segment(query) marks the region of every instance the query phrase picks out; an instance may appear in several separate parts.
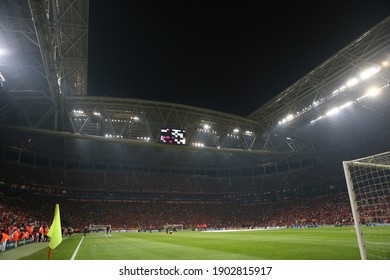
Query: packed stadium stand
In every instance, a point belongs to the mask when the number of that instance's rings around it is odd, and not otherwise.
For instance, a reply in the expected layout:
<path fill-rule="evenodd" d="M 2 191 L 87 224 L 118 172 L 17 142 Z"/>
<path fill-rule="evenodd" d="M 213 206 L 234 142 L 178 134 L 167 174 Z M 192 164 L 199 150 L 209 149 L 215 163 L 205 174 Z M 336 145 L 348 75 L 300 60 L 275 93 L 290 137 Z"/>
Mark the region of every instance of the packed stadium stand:
<path fill-rule="evenodd" d="M 186 229 L 194 229 L 200 222 L 214 228 L 243 228 L 282 226 L 310 226 L 352 224 L 352 216 L 341 162 L 390 150 L 389 80 L 390 76 L 390 17 L 385 19 L 248 116 L 238 116 L 188 105 L 133 99 L 87 96 L 88 28 L 88 1 L 56 1 L 56 7 L 47 8 L 53 1 L 0 1 L 0 40 L 7 43 L 18 55 L 3 56 L 0 71 L 0 222 L 3 230 L 12 231 L 12 225 L 49 224 L 55 204 L 61 204 L 62 223 L 66 227 L 81 228 L 89 224 L 112 224 L 113 228 L 142 230 L 151 224 L 158 230 L 166 224 L 182 223 Z M 52 18 L 58 18 L 57 25 L 53 25 Z"/>

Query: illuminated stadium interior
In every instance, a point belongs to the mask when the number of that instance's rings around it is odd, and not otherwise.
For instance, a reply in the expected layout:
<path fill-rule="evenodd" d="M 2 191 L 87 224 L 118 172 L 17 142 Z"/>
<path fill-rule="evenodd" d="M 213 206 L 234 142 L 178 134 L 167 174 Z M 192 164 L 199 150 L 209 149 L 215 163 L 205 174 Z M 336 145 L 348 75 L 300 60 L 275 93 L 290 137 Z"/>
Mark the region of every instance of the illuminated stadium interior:
<path fill-rule="evenodd" d="M 247 251 L 269 250 L 269 256 L 257 253 L 249 258 L 270 259 L 286 258 L 279 251 L 297 251 L 290 258 L 306 258 L 307 247 L 316 251 L 312 259 L 358 259 L 358 251 L 352 252 L 355 240 L 347 241 L 345 235 L 354 238 L 352 226 L 357 222 L 368 225 L 383 225 L 385 240 L 366 242 L 376 248 L 389 246 L 388 231 L 390 216 L 389 166 L 372 156 L 390 151 L 390 16 L 384 19 L 254 111 L 245 117 L 191 105 L 130 98 L 88 96 L 88 56 L 89 0 L 6 0 L 0 2 L 0 229 L 11 234 L 34 225 L 37 234 L 25 238 L 31 243 L 38 242 L 38 226 L 49 225 L 54 204 L 60 204 L 63 234 L 108 224 L 119 234 L 154 231 L 164 236 L 166 226 L 178 224 L 191 234 L 202 229 L 236 231 L 274 229 L 307 228 L 352 227 L 331 246 L 328 231 L 325 237 L 287 236 L 280 239 L 283 246 L 277 249 L 265 238 Z M 102 255 L 102 259 L 137 257 L 133 247 L 146 252 L 155 245 L 162 260 L 166 257 L 159 241 L 146 245 L 136 239 L 119 243 L 126 255 Z M 233 250 L 231 256 L 215 238 L 212 243 L 220 248 L 201 251 L 206 258 L 215 253 L 223 259 L 244 259 L 246 255 Z M 365 191 L 357 197 L 369 206 L 357 216 L 357 205 L 351 194 L 351 181 Z M 252 238 L 234 236 L 229 242 L 239 247 Z M 344 175 L 343 164 L 350 161 L 354 179 Z M 94 242 L 90 255 L 79 259 L 99 258 L 98 249 Z M 166 246 L 191 253 L 196 247 L 191 240 L 190 247 Z M 378 259 L 390 259 L 389 249 L 382 255 Z M 140 259 L 155 258 L 148 255 L 139 255 Z M 353 253 L 343 255 L 345 247 Z M 316 243 L 298 243 L 304 240 Z M 58 259 L 70 259 L 61 255 Z"/>
<path fill-rule="evenodd" d="M 88 32 L 88 1 L 77 1 L 70 6 L 64 1 L 58 1 L 58 32 L 51 32 L 51 17 L 47 17 L 45 7 L 37 1 L 4 1 L 0 7 L 1 18 L 0 41 L 3 47 L 1 53 L 0 130 L 0 148 L 3 160 L 39 166 L 81 170 L 138 170 L 223 177 L 247 177 L 294 171 L 330 162 L 341 154 L 352 158 L 356 149 L 369 152 L 374 149 L 388 149 L 387 139 L 390 133 L 388 108 L 390 104 L 389 90 L 390 52 L 389 45 L 390 18 L 385 19 L 248 116 L 238 116 L 188 105 L 159 102 L 148 100 L 87 96 Z M 174 129 L 176 133 L 173 143 L 161 141 L 162 128 Z M 48 42 L 48 33 L 54 43 Z"/>

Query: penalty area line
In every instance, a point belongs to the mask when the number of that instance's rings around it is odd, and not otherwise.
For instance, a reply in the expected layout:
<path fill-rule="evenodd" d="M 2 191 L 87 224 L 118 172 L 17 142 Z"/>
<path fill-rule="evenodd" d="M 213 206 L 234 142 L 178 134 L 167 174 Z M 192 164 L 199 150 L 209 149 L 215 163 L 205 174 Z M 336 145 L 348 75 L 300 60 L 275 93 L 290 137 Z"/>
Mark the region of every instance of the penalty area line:
<path fill-rule="evenodd" d="M 84 236 L 83 236 L 80 241 L 72 256 L 70 260 L 74 260 L 77 254 L 82 242 L 84 238 Z"/>

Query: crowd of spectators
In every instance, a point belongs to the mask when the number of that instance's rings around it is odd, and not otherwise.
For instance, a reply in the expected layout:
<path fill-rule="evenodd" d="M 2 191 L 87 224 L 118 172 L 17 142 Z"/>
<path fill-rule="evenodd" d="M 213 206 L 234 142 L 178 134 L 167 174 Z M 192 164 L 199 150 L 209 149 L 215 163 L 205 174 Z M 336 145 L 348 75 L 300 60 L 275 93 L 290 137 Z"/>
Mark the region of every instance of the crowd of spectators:
<path fill-rule="evenodd" d="M 82 228 L 90 224 L 111 224 L 113 228 L 141 230 L 152 225 L 154 229 L 162 229 L 165 224 L 183 224 L 185 228 L 195 229 L 198 224 L 206 224 L 208 228 L 238 228 L 279 227 L 307 227 L 329 225 L 349 225 L 354 224 L 341 163 L 317 165 L 316 168 L 303 169 L 299 171 L 253 177 L 227 178 L 218 178 L 203 176 L 190 176 L 175 174 L 150 173 L 132 170 L 121 170 L 89 171 L 43 168 L 35 166 L 0 161 L 0 226 L 5 232 L 12 233 L 15 226 L 25 229 L 27 225 L 41 226 L 50 224 L 55 203 L 60 204 L 62 222 L 65 227 Z M 376 208 L 365 212 L 363 218 L 368 221 L 372 214 L 380 212 L 384 218 L 382 222 L 388 220 L 389 209 Z M 388 194 L 380 199 L 389 200 Z"/>
<path fill-rule="evenodd" d="M 157 229 L 162 229 L 165 224 L 183 224 L 185 228 L 195 228 L 198 223 L 217 228 L 245 228 L 287 226 L 310 226 L 344 224 L 352 224 L 352 216 L 342 174 L 337 172 L 334 178 L 328 175 L 328 182 L 324 183 L 316 172 L 303 171 L 289 174 L 264 176 L 260 178 L 226 179 L 150 174 L 122 171 L 95 172 L 46 170 L 36 167 L 7 164 L 2 163 L 0 178 L 0 220 L 2 228 L 8 228 L 16 222 L 23 224 L 49 224 L 55 203 L 60 203 L 63 225 L 82 228 L 90 224 L 111 224 L 113 228 L 132 229 L 141 229 L 150 225 Z"/>
<path fill-rule="evenodd" d="M 112 224 L 113 228 L 134 229 L 141 229 L 151 224 L 158 229 L 162 229 L 164 224 L 183 224 L 185 228 L 195 228 L 198 223 L 206 224 L 210 227 L 219 228 L 248 228 L 286 226 L 290 227 L 298 225 L 303 226 L 352 224 L 352 215 L 350 210 L 349 201 L 346 193 L 335 193 L 318 197 L 298 198 L 273 202 L 253 203 L 243 203 L 231 201 L 220 202 L 160 201 L 92 200 L 66 199 L 53 200 L 47 196 L 37 196 L 32 198 L 20 196 L 21 205 L 15 207 L 15 201 L 9 198 L 15 192 L 7 192 L 8 199 L 2 196 L 0 200 L 1 218 L 1 224 L 3 228 L 8 228 L 16 223 L 21 224 L 42 223 L 46 224 L 55 203 L 59 203 L 61 208 L 61 218 L 64 224 L 74 227 L 83 227 L 90 224 Z M 28 215 L 19 215 L 29 209 Z"/>

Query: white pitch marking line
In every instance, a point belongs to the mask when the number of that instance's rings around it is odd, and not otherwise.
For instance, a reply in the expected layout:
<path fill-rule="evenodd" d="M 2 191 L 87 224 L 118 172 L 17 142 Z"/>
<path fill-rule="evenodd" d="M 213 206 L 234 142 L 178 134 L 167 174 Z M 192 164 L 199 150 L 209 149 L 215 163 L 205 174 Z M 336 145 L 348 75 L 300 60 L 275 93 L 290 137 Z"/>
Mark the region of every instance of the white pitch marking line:
<path fill-rule="evenodd" d="M 70 260 L 74 260 L 77 254 L 82 242 L 84 238 L 84 236 L 83 236 L 78 245 L 72 256 Z"/>

